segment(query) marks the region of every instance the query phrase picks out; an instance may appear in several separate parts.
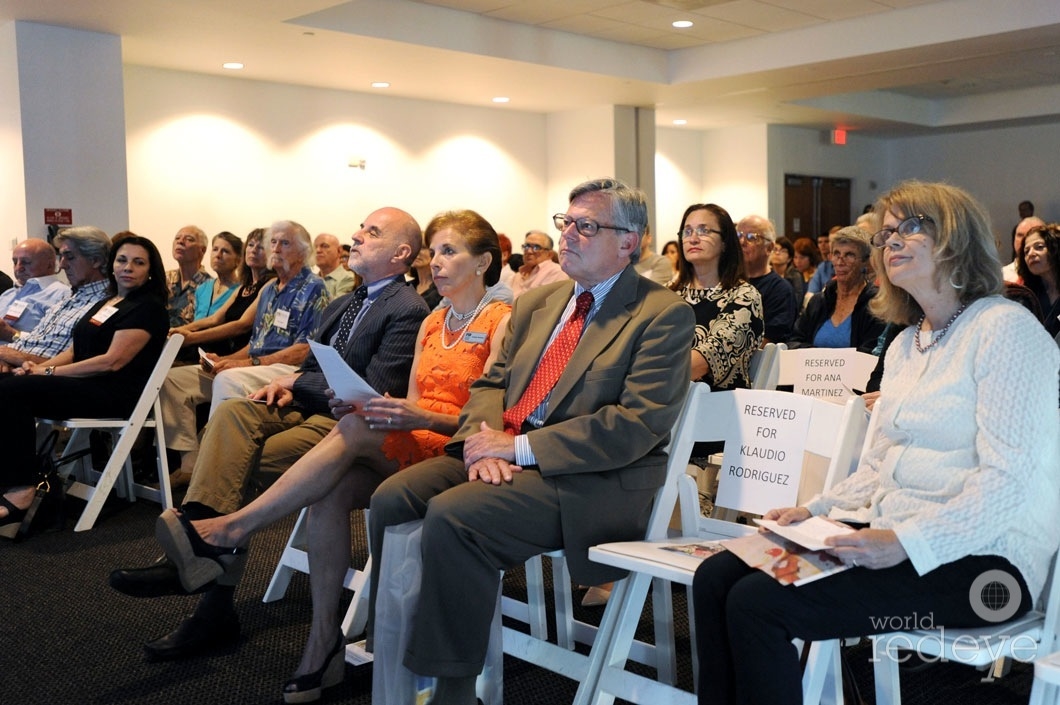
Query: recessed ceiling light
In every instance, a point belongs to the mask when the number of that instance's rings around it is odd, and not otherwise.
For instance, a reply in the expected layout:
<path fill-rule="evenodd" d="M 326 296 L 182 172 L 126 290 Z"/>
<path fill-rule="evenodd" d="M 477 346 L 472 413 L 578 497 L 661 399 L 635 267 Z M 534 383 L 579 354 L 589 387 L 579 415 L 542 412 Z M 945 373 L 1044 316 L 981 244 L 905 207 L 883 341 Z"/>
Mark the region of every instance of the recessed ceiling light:
<path fill-rule="evenodd" d="M 492 99 L 492 102 L 502 104 L 510 102 L 510 98 L 505 96 L 497 96 Z"/>
<path fill-rule="evenodd" d="M 371 87 L 376 88 L 389 88 L 391 84 L 389 82 L 381 81 L 371 82 Z"/>
<path fill-rule="evenodd" d="M 689 20 L 679 20 L 672 22 L 672 26 L 679 29 L 690 28 L 695 24 Z"/>
<path fill-rule="evenodd" d="M 680 126 L 682 125 L 686 125 L 688 121 L 685 119 L 675 119 L 672 124 Z"/>
<path fill-rule="evenodd" d="M 224 69 L 235 70 L 240 70 L 244 68 L 244 64 L 240 62 L 226 62 L 222 65 Z"/>

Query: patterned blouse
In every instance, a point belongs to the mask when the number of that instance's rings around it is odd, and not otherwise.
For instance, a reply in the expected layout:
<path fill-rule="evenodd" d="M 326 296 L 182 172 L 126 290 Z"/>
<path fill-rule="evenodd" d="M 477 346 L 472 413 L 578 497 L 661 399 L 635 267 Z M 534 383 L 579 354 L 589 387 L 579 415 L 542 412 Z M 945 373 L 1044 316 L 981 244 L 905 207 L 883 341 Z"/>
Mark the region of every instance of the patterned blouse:
<path fill-rule="evenodd" d="M 709 372 L 700 380 L 708 383 L 712 389 L 721 390 L 750 387 L 749 366 L 752 355 L 761 346 L 764 330 L 763 308 L 760 294 L 754 286 L 741 280 L 734 288 L 723 290 L 718 286 L 708 289 L 685 287 L 677 293 L 692 306 L 696 317 L 696 324 L 692 349 L 702 354 L 709 366 Z"/>

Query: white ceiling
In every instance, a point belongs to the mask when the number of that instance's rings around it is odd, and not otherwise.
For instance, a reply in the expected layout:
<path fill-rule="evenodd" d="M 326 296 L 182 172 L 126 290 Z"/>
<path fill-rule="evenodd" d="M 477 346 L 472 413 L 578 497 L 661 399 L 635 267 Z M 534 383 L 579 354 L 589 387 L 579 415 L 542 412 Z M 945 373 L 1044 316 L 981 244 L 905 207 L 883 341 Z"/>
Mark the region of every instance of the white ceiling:
<path fill-rule="evenodd" d="M 684 118 L 693 129 L 760 122 L 893 133 L 1052 121 L 1060 118 L 1060 0 L 351 0 L 0 0 L 0 24 L 15 18 L 121 35 L 124 63 L 356 91 L 371 91 L 370 81 L 390 81 L 389 95 L 489 106 L 494 95 L 509 96 L 511 102 L 496 109 L 553 112 L 606 103 L 654 107 L 659 126 Z M 692 19 L 694 27 L 680 31 L 669 25 L 674 19 Z M 244 61 L 242 72 L 223 71 L 223 61 Z"/>

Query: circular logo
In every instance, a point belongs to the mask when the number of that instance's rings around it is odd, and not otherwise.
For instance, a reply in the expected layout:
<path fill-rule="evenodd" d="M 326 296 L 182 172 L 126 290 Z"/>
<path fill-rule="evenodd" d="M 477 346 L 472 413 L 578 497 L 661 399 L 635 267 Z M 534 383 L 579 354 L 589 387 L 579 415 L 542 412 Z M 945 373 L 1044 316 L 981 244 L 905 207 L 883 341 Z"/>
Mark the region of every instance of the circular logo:
<path fill-rule="evenodd" d="M 983 573 L 974 580 L 969 590 L 970 606 L 975 614 L 987 622 L 997 623 L 1009 620 L 1019 609 L 1021 602 L 1021 591 L 1017 579 L 1002 570 L 990 570 Z"/>

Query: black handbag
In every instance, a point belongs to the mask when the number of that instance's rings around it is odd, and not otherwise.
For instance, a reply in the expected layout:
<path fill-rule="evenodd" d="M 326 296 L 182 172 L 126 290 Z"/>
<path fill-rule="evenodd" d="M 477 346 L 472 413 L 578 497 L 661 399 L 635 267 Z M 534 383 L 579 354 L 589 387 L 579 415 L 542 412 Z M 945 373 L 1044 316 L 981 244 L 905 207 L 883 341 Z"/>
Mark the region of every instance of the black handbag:
<path fill-rule="evenodd" d="M 65 495 L 65 482 L 58 472 L 54 453 L 59 431 L 53 430 L 45 437 L 37 451 L 36 461 L 38 469 L 38 481 L 33 499 L 14 539 L 16 542 L 24 540 L 33 532 L 35 526 L 40 527 L 47 521 L 61 529 L 63 521 L 63 502 Z"/>

